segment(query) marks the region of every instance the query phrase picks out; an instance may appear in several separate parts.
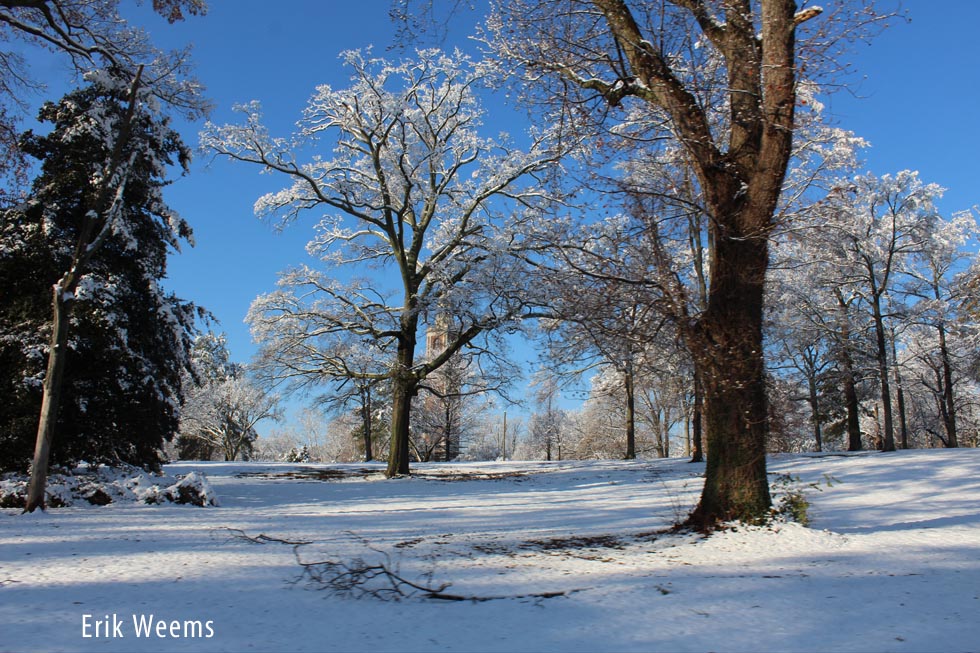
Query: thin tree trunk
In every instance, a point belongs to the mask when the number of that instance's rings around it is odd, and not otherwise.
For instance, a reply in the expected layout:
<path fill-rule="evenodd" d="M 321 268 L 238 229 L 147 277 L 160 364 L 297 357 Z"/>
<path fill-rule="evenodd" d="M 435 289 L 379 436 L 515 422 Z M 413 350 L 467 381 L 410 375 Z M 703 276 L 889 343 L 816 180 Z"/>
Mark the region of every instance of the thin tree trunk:
<path fill-rule="evenodd" d="M 882 451 L 896 451 L 894 436 L 893 416 L 888 368 L 888 353 L 883 318 L 880 305 L 880 296 L 875 294 L 872 304 L 876 337 L 876 354 L 879 375 L 883 422 L 883 438 Z"/>
<path fill-rule="evenodd" d="M 816 380 L 812 374 L 808 376 L 809 403 L 811 408 L 811 419 L 813 432 L 815 451 L 822 452 L 822 441 L 821 422 L 819 406 L 819 398 L 817 388 Z"/>
<path fill-rule="evenodd" d="M 453 435 L 452 410 L 452 400 L 448 395 L 444 400 L 444 422 L 443 427 L 445 443 L 444 458 L 444 462 L 450 462 L 453 458 L 453 452 L 452 439 Z"/>
<path fill-rule="evenodd" d="M 846 412 L 846 424 L 848 439 L 848 451 L 859 451 L 863 449 L 860 425 L 859 405 L 850 346 L 850 326 L 847 314 L 848 304 L 838 289 L 836 296 L 841 313 L 840 326 L 840 349 L 841 381 L 843 388 Z"/>
<path fill-rule="evenodd" d="M 695 463 L 704 462 L 703 433 L 703 415 L 704 407 L 703 384 L 701 380 L 701 373 L 697 370 L 698 365 L 696 362 L 694 376 L 694 404 L 692 413 L 691 426 L 693 449 L 692 457 L 690 462 Z"/>
<path fill-rule="evenodd" d="M 946 447 L 951 448 L 958 447 L 955 398 L 952 374 L 952 367 L 948 350 L 944 325 L 940 324 L 939 330 L 940 353 L 942 366 L 943 384 L 943 393 L 942 398 L 945 406 L 944 415 L 944 424 L 947 435 Z"/>
<path fill-rule="evenodd" d="M 114 215 L 122 199 L 129 172 L 123 165 L 125 148 L 129 141 L 136 110 L 136 96 L 144 69 L 140 64 L 130 87 L 128 108 L 105 169 L 102 184 L 98 189 L 94 205 L 81 225 L 68 271 L 53 288 L 52 333 L 34 456 L 24 512 L 32 512 L 38 508 L 45 509 L 44 498 L 50 451 L 56 427 L 62 391 L 62 381 L 66 362 L 70 307 L 65 298 L 72 297 L 91 258 L 101 247 L 110 232 Z M 112 179 L 117 179 L 117 187 L 111 184 Z"/>
<path fill-rule="evenodd" d="M 636 458 L 635 445 L 635 392 L 633 370 L 631 363 L 627 363 L 626 371 L 624 376 L 624 380 L 626 399 L 626 448 L 625 459 L 631 460 Z"/>
<path fill-rule="evenodd" d="M 906 414 L 906 408 L 904 396 L 904 390 L 897 355 L 897 351 L 896 340 L 894 330 L 891 331 L 891 342 L 892 358 L 894 362 L 894 377 L 896 388 L 896 395 L 899 418 L 900 440 L 900 447 L 904 450 L 909 448 L 908 433 Z"/>
<path fill-rule="evenodd" d="M 373 459 L 372 440 L 373 436 L 372 421 L 372 415 L 373 411 L 372 404 L 372 396 L 373 392 L 370 383 L 361 388 L 362 400 L 362 431 L 364 447 L 364 456 L 365 462 L 371 462 Z"/>
<path fill-rule="evenodd" d="M 38 508 L 45 509 L 45 492 L 50 452 L 58 416 L 62 391 L 62 382 L 67 354 L 68 328 L 71 308 L 65 300 L 64 291 L 60 283 L 53 286 L 53 330 L 51 335 L 47 369 L 43 386 L 43 395 L 31 475 L 24 512 L 32 512 Z"/>

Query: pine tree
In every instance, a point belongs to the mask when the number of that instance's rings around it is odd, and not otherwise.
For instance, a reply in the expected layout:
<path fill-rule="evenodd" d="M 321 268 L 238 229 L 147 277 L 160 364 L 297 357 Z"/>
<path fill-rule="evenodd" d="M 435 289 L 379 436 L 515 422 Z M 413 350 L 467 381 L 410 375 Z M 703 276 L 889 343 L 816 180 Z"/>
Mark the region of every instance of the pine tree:
<path fill-rule="evenodd" d="M 42 164 L 27 201 L 2 212 L 0 239 L 0 283 L 4 297 L 0 305 L 0 388 L 7 400 L 0 405 L 0 468 L 26 468 L 35 444 L 52 329 L 52 289 L 75 270 L 78 281 L 61 296 L 69 317 L 63 383 L 49 460 L 54 464 L 126 462 L 155 468 L 161 462 L 159 447 L 175 433 L 181 396 L 181 371 L 187 362 L 196 308 L 161 289 L 168 253 L 192 235 L 188 225 L 166 206 L 161 197 L 168 168 L 177 163 L 186 171 L 189 152 L 150 99 L 141 96 L 133 85 L 103 71 L 88 76 L 89 85 L 41 108 L 39 121 L 53 125 L 48 135 L 25 134 L 21 147 Z M 81 267 L 76 266 L 81 248 L 92 246 L 93 235 L 103 238 Z M 109 194 L 109 209 L 99 203 Z"/>

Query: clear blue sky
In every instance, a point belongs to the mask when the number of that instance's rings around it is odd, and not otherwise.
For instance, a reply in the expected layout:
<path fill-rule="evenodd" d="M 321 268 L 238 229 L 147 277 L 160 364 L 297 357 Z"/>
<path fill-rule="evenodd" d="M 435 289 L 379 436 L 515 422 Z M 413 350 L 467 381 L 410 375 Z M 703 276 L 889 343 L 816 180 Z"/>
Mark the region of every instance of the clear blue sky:
<path fill-rule="evenodd" d="M 980 111 L 980 41 L 975 34 L 980 21 L 980 3 L 975 0 L 912 0 L 906 3 L 911 23 L 896 23 L 869 45 L 858 45 L 852 57 L 856 71 L 852 93 L 841 91 L 825 101 L 842 126 L 869 140 L 873 147 L 866 152 L 867 169 L 879 175 L 907 168 L 920 170 L 925 181 L 938 183 L 950 189 L 941 207 L 946 213 L 980 204 Z M 133 14 L 133 21 L 148 28 L 158 46 L 175 47 L 193 43 L 197 73 L 217 107 L 212 119 L 219 123 L 234 120 L 231 105 L 254 99 L 262 102 L 271 131 L 287 136 L 316 84 L 346 85 L 347 75 L 336 58 L 341 50 L 375 45 L 375 53 L 384 55 L 395 30 L 387 15 L 389 0 L 332 1 L 314 0 L 212 0 L 209 15 L 170 26 L 144 8 Z M 166 198 L 194 227 L 197 246 L 171 258 L 168 288 L 212 311 L 221 322 L 215 329 L 227 332 L 234 359 L 246 362 L 255 350 L 243 318 L 255 296 L 273 289 L 278 272 L 303 260 L 315 215 L 280 234 L 254 217 L 251 206 L 262 193 L 281 188 L 284 180 L 258 173 L 256 168 L 219 160 L 208 166 L 208 157 L 198 154 L 190 176 L 179 180 L 167 191 Z M 444 44 L 472 49 L 466 38 L 471 28 L 461 19 Z M 182 127 L 187 143 L 196 147 L 199 124 Z"/>

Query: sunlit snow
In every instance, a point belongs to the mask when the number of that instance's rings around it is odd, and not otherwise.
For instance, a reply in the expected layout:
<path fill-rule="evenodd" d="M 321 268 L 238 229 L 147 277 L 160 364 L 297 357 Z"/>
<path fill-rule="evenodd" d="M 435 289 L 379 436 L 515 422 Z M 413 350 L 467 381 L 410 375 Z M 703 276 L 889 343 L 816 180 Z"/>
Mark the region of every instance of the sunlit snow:
<path fill-rule="evenodd" d="M 414 478 L 384 480 L 378 465 L 215 463 L 170 465 L 167 474 L 206 473 L 220 500 L 220 508 L 128 503 L 59 509 L 28 515 L 5 509 L 0 517 L 0 647 L 5 650 L 200 651 L 976 651 L 980 636 L 980 450 L 773 456 L 770 472 L 795 476 L 811 502 L 812 529 L 789 523 L 702 535 L 664 532 L 697 501 L 703 468 L 678 459 L 646 462 L 483 463 L 417 466 Z M 236 537 L 233 529 L 293 541 L 312 541 L 297 548 L 301 560 L 345 559 L 385 560 L 404 577 L 470 597 L 504 597 L 480 602 L 449 602 L 413 596 L 397 602 L 339 596 L 297 580 L 301 570 L 288 543 L 253 544 Z M 146 635 L 147 619 L 164 626 Z M 526 595 L 564 593 L 551 599 Z"/>

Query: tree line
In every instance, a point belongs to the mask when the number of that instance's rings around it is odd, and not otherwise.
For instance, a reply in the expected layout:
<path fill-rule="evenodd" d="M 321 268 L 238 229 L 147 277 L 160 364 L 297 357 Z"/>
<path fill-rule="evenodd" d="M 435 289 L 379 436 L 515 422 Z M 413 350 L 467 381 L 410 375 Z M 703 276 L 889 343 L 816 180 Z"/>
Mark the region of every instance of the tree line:
<path fill-rule="evenodd" d="M 274 395 L 256 385 L 321 393 L 327 406 L 354 414 L 364 457 L 387 456 L 389 477 L 410 473 L 410 460 L 458 456 L 466 418 L 466 398 L 496 392 L 506 397 L 516 371 L 506 355 L 506 337 L 535 325 L 555 377 L 601 368 L 590 409 L 621 424 L 621 456 L 669 455 L 682 422 L 692 458 L 707 458 L 704 492 L 689 523 L 702 528 L 731 519 L 756 520 L 771 507 L 764 456 L 771 445 L 794 446 L 804 422 L 817 450 L 845 437 L 848 449 L 921 445 L 975 442 L 969 250 L 975 224 L 968 213 L 944 219 L 934 208 L 940 190 L 908 172 L 878 177 L 857 174 L 860 138 L 828 125 L 817 97 L 837 69 L 839 46 L 870 35 L 893 16 L 864 1 L 825 12 L 784 0 L 572 0 L 496 2 L 480 33 L 485 60 L 428 48 L 389 60 L 358 50 L 341 54 L 351 82 L 345 89 L 319 85 L 289 138 L 268 133 L 258 101 L 241 106 L 239 123 L 204 126 L 200 144 L 221 157 L 254 165 L 284 180 L 284 188 L 257 200 L 258 216 L 287 225 L 324 213 L 307 248 L 320 262 L 283 271 L 276 291 L 255 299 L 248 318 L 262 351 L 246 373 L 228 361 L 214 336 L 194 337 L 193 308 L 159 290 L 166 254 L 191 232 L 161 201 L 167 166 L 187 159 L 178 135 L 167 132 L 167 111 L 204 111 L 180 65 L 149 78 L 135 56 L 93 22 L 62 48 L 82 68 L 97 69 L 88 86 L 71 95 L 50 137 L 18 140 L 18 151 L 42 161 L 42 171 L 23 200 L 5 209 L 2 261 L 7 289 L 20 288 L 17 302 L 4 302 L 4 369 L 14 402 L 4 423 L 19 425 L 10 464 L 23 462 L 32 414 L 41 414 L 32 469 L 46 465 L 46 441 L 61 459 L 159 461 L 157 449 L 174 435 L 181 404 L 184 453 L 239 455 L 254 443 L 256 421 L 277 417 Z M 511 84 L 535 124 L 519 142 L 484 136 L 481 97 Z M 129 440 L 98 424 L 107 411 L 89 409 L 95 396 L 126 397 L 125 414 L 167 418 L 145 433 L 148 450 L 134 453 Z M 554 379 L 538 384 L 539 410 L 527 425 L 551 455 L 562 457 L 562 422 Z M 43 23 L 72 0 L 0 3 L 5 24 Z M 112 367 L 129 357 L 155 403 L 133 401 L 134 382 L 89 364 L 102 355 Z M 149 374 L 136 335 L 168 339 L 168 348 L 155 347 L 167 370 Z M 126 301 L 117 289 L 125 266 L 153 300 Z M 154 8 L 175 20 L 204 9 L 200 2 L 154 2 Z M 94 324 L 113 341 L 97 347 L 81 335 Z M 609 445 L 582 443 L 580 450 L 610 456 Z M 62 447 L 80 424 L 78 454 Z M 103 437 L 108 453 L 83 448 Z M 98 377 L 88 386 L 76 374 Z"/>

